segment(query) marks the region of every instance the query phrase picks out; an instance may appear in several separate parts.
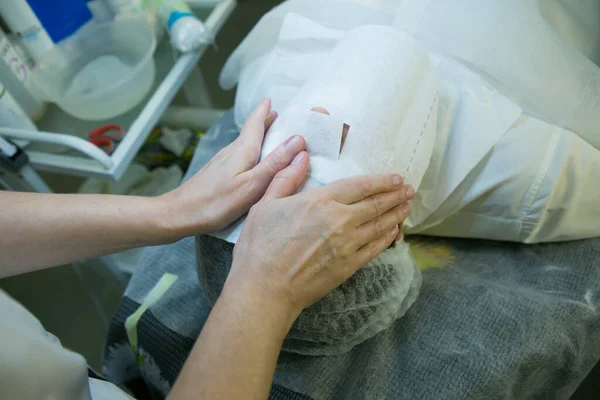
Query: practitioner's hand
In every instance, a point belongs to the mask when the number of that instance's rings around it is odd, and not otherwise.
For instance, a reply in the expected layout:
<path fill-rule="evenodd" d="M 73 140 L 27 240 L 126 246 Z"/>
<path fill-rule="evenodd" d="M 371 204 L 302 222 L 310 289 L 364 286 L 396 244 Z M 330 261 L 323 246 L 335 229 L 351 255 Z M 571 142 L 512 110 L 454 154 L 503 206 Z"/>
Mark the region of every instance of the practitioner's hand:
<path fill-rule="evenodd" d="M 342 180 L 324 187 L 291 196 L 302 181 L 307 171 L 309 158 L 305 151 L 298 155 L 293 164 L 275 176 L 264 197 L 251 209 L 234 250 L 232 267 L 224 289 L 228 293 L 236 293 L 252 302 L 252 298 L 260 297 L 262 306 L 276 308 L 280 313 L 291 318 L 290 324 L 303 309 L 338 286 L 390 245 L 396 238 L 399 232 L 398 227 L 411 212 L 408 201 L 414 197 L 414 191 L 409 185 L 403 185 L 402 177 L 392 174 L 365 176 Z"/>
<path fill-rule="evenodd" d="M 169 216 L 179 233 L 184 226 L 185 235 L 201 234 L 222 229 L 246 213 L 263 195 L 275 175 L 290 164 L 296 155 L 306 147 L 303 137 L 295 136 L 282 144 L 259 164 L 259 160 L 264 136 L 277 116 L 276 112 L 271 110 L 271 99 L 265 99 L 253 112 L 246 121 L 239 137 L 232 143 L 222 150 L 193 177 L 178 189 L 161 197 L 168 206 Z"/>

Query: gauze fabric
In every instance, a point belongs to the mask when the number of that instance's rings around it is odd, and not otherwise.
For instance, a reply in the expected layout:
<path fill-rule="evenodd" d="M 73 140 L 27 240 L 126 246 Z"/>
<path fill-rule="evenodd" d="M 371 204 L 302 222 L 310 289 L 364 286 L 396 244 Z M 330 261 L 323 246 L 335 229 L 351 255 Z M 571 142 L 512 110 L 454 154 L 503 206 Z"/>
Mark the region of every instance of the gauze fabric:
<path fill-rule="evenodd" d="M 284 2 L 266 14 L 241 43 L 231 55 L 223 69 L 219 82 L 224 89 L 232 89 L 239 81 L 239 77 L 243 70 L 254 61 L 266 55 L 277 43 L 280 29 L 285 18 L 290 14 L 296 14 L 318 23 L 327 28 L 345 31 L 368 24 L 377 25 L 391 25 L 396 14 L 397 0 L 290 0 Z M 236 122 L 240 127 L 242 122 L 236 118 Z M 249 113 L 253 108 L 251 103 Z M 310 64 L 304 67 L 311 68 Z"/>
<path fill-rule="evenodd" d="M 600 234 L 597 182 L 600 178 L 600 171 L 590 166 L 600 164 L 600 153 L 572 132 L 522 113 L 521 108 L 499 91 L 479 70 L 469 68 L 459 60 L 428 50 L 437 77 L 439 97 L 436 141 L 429 166 L 413 202 L 413 212 L 405 224 L 406 232 L 448 236 L 483 238 L 531 243 L 586 238 Z M 258 102 L 266 96 L 272 97 L 275 110 L 285 109 L 310 78 L 322 68 L 325 59 L 342 36 L 357 23 L 357 19 L 349 17 L 347 26 L 326 21 L 326 17 L 313 15 L 295 0 L 271 11 L 278 16 L 278 24 L 273 24 L 271 13 L 266 15 L 246 39 L 252 43 L 257 33 L 279 35 L 270 49 L 247 64 L 239 63 L 252 49 L 242 45 L 235 51 L 221 76 L 232 82 L 239 81 L 235 107 L 236 125 L 240 125 Z M 569 3 L 569 8 L 552 17 L 561 34 L 565 34 L 576 48 L 590 49 L 600 47 L 600 35 L 595 41 L 585 41 L 564 23 L 568 15 L 583 16 L 591 4 Z M 328 14 L 344 15 L 350 12 L 336 2 L 323 2 Z M 382 13 L 377 18 L 365 8 L 363 23 L 386 23 Z M 559 146 L 553 145 L 557 133 L 561 137 Z M 593 18 L 586 28 L 593 33 Z M 297 12 L 281 17 L 284 10 Z"/>
<path fill-rule="evenodd" d="M 263 145 L 261 160 L 295 133 L 305 138 L 311 158 L 309 174 L 302 190 L 319 187 L 340 179 L 372 173 L 399 172 L 417 189 L 428 165 L 434 147 L 437 112 L 437 83 L 427 53 L 409 37 L 389 27 L 365 26 L 353 30 L 344 35 L 324 62 L 323 66 L 298 93 L 271 127 Z M 400 243 L 381 254 L 342 285 L 302 312 L 285 339 L 283 350 L 308 355 L 331 355 L 343 353 L 386 328 L 395 320 L 403 315 L 417 297 L 421 282 L 420 273 L 406 243 Z M 215 260 L 209 256 L 224 243 L 206 238 L 198 238 L 200 284 L 212 304 L 218 299 L 231 265 L 231 260 Z M 212 235 L 232 243 L 239 237 L 243 224 L 243 219 L 227 229 Z M 281 30 L 283 39 L 296 43 L 296 51 L 301 51 L 303 44 L 295 41 L 302 38 L 294 30 Z M 320 114 L 309 110 L 316 105 L 326 108 L 331 115 Z M 350 126 L 343 148 L 341 148 L 344 123 Z M 385 58 L 385 62 L 365 63 L 361 57 L 372 60 L 380 60 Z"/>
<path fill-rule="evenodd" d="M 361 175 L 386 172 L 399 173 L 417 190 L 429 164 L 436 137 L 437 109 L 437 83 L 427 53 L 409 37 L 392 28 L 380 26 L 365 26 L 353 30 L 344 35 L 323 62 L 323 66 L 297 93 L 274 123 L 266 136 L 260 158 L 266 158 L 276 147 L 295 134 L 303 135 L 311 158 L 307 181 L 301 190 L 325 185 L 340 179 Z M 281 41 L 294 47 L 296 54 L 302 53 L 303 49 L 310 46 L 301 32 L 311 31 L 310 27 L 300 30 L 288 28 L 301 26 L 305 22 L 292 14 L 286 20 L 288 29 L 281 30 Z M 211 235 L 235 243 L 240 235 L 243 219 L 224 230 Z M 309 110 L 317 105 L 329 110 L 330 117 Z M 345 122 L 350 128 L 342 150 L 342 129 Z M 294 57 L 279 57 L 278 60 L 293 61 Z M 382 60 L 378 62 L 363 62 L 366 60 Z"/>
<path fill-rule="evenodd" d="M 480 77 L 447 57 L 430 53 L 429 57 L 433 63 L 437 77 L 439 100 L 434 105 L 432 113 L 443 113 L 443 119 L 437 118 L 436 125 L 430 120 L 425 128 L 437 130 L 431 158 L 422 156 L 421 165 L 428 165 L 426 175 L 418 186 L 418 197 L 412 202 L 413 211 L 405 226 L 408 232 L 421 228 L 424 221 L 448 198 L 467 175 L 485 156 L 521 115 L 521 109 L 484 82 Z M 235 117 L 238 125 L 245 120 L 255 105 L 265 96 L 271 97 L 275 110 L 288 109 L 296 99 L 306 92 L 312 78 L 323 70 L 328 56 L 333 52 L 337 42 L 350 33 L 340 30 L 328 28 L 297 14 L 289 13 L 277 28 L 279 38 L 273 49 L 266 55 L 253 61 L 241 72 L 235 107 Z M 362 161 L 366 158 L 384 160 L 387 152 L 365 156 L 364 151 L 375 142 L 379 142 L 380 130 L 373 130 L 355 156 Z M 348 102 L 364 103 L 381 101 L 379 94 L 366 91 L 364 95 L 352 95 Z M 394 51 L 392 46 L 374 58 L 359 58 L 354 62 L 366 64 L 365 60 L 387 60 Z M 218 237 L 226 238 L 230 234 L 230 241 L 239 236 L 239 226 L 234 225 Z M 274 148 L 276 142 L 270 139 L 276 132 L 270 131 L 267 135 L 263 155 Z M 235 54 L 244 54 L 244 44 L 232 55 L 232 61 L 237 58 Z M 388 79 L 405 79 L 400 70 Z M 391 107 L 386 107 L 385 111 L 392 115 L 397 112 Z M 390 90 L 385 93 L 394 98 L 397 93 Z M 415 181 L 409 175 L 407 181 L 414 185 Z M 344 48 L 348 54 L 354 54 L 352 49 Z M 353 136 L 351 123 L 348 137 Z M 261 32 L 261 22 L 255 30 Z M 227 74 L 228 68 L 224 68 L 223 76 Z M 405 148 L 410 149 L 410 140 Z M 293 133 L 303 134 L 296 129 Z M 248 37 L 253 37 L 254 30 Z"/>

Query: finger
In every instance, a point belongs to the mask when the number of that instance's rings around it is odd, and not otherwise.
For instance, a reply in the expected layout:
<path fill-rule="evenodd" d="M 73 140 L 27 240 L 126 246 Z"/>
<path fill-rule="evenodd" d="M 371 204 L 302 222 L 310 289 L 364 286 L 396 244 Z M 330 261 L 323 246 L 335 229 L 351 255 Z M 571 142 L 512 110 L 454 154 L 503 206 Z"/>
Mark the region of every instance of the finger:
<path fill-rule="evenodd" d="M 268 115 L 265 121 L 264 129 L 265 133 L 269 130 L 273 123 L 277 118 L 278 117 L 278 113 L 274 110 L 271 110 Z"/>
<path fill-rule="evenodd" d="M 396 225 L 392 230 L 385 233 L 385 234 L 371 242 L 358 249 L 355 256 L 356 264 L 356 270 L 366 265 L 376 257 L 383 251 L 389 247 L 394 241 L 399 232 L 399 228 Z"/>
<path fill-rule="evenodd" d="M 389 192 L 394 190 L 398 190 L 403 184 L 403 179 L 400 175 L 394 174 L 379 174 L 375 175 L 367 175 L 344 179 L 330 184 L 320 190 L 326 190 L 334 200 L 344 204 L 351 204 L 375 195 L 381 193 Z"/>
<path fill-rule="evenodd" d="M 239 139 L 245 141 L 245 145 L 251 147 L 256 150 L 257 158 L 260 154 L 260 148 L 261 150 L 266 128 L 266 123 L 270 113 L 271 105 L 271 101 L 269 98 L 265 98 L 254 110 L 247 118 L 240 133 Z"/>
<path fill-rule="evenodd" d="M 324 109 L 326 108 L 320 107 L 314 107 L 310 110 L 312 111 L 323 114 L 328 115 L 330 115 L 328 111 L 328 110 Z"/>
<path fill-rule="evenodd" d="M 399 227 L 399 232 L 395 240 L 397 242 L 401 242 L 404 238 L 404 233 L 403 224 L 400 224 Z"/>
<path fill-rule="evenodd" d="M 407 203 L 414 198 L 416 194 L 411 185 L 404 185 L 401 189 L 372 196 L 368 198 L 355 203 L 350 206 L 355 216 L 356 216 L 355 221 L 358 226 L 375 219 L 381 216 L 389 210 L 399 205 Z"/>
<path fill-rule="evenodd" d="M 358 227 L 356 233 L 353 237 L 357 248 L 359 248 L 389 233 L 395 227 L 402 224 L 404 221 L 411 213 L 411 208 L 410 204 L 402 204 L 388 211 L 381 216 Z M 394 242 L 398 237 L 393 237 Z"/>
<path fill-rule="evenodd" d="M 303 137 L 296 135 L 291 137 L 279 146 L 251 170 L 253 178 L 258 185 L 263 185 L 263 191 L 267 188 L 274 176 L 288 166 L 300 152 L 306 148 L 306 143 Z"/>
<path fill-rule="evenodd" d="M 267 200 L 289 196 L 294 194 L 307 175 L 309 163 L 309 157 L 307 152 L 303 151 L 297 155 L 289 166 L 276 174 L 272 180 L 262 200 Z"/>

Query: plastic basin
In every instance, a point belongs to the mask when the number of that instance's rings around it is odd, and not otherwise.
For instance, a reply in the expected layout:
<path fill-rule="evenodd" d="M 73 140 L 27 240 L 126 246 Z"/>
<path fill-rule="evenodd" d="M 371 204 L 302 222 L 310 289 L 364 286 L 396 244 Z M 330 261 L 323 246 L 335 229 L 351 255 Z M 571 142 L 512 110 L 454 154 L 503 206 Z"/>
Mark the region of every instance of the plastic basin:
<path fill-rule="evenodd" d="M 156 45 L 156 40 L 152 31 L 143 20 L 120 20 L 107 23 L 86 26 L 71 37 L 60 43 L 43 57 L 32 71 L 31 88 L 41 99 L 57 103 L 59 107 L 72 116 L 86 120 L 105 120 L 126 112 L 140 102 L 151 88 L 155 75 L 155 68 L 153 55 Z"/>

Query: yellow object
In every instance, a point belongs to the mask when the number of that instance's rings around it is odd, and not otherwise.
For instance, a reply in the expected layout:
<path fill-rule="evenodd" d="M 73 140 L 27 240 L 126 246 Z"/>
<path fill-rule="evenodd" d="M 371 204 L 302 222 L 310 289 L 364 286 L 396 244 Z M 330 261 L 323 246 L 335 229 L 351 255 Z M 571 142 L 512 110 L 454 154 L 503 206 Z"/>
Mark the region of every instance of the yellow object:
<path fill-rule="evenodd" d="M 407 239 L 414 257 L 420 269 L 424 270 L 432 268 L 442 268 L 451 263 L 454 259 L 451 246 L 444 242 L 440 242 L 438 239 L 434 240 L 429 238 L 421 237 L 412 237 Z"/>
<path fill-rule="evenodd" d="M 138 309 L 125 320 L 125 327 L 129 343 L 136 359 L 139 365 L 141 360 L 139 359 L 138 346 L 137 324 L 146 310 L 160 299 L 168 291 L 178 278 L 177 276 L 166 272 L 148 294 Z"/>

